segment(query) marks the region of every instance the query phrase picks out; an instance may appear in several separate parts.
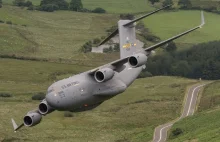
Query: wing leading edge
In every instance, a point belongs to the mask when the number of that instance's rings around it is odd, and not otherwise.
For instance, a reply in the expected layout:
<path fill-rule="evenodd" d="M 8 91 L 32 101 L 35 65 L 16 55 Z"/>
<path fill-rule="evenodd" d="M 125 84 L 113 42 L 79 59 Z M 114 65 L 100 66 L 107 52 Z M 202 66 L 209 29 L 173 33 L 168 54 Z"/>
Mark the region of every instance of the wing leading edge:
<path fill-rule="evenodd" d="M 170 38 L 161 42 L 158 43 L 145 49 L 144 49 L 147 53 L 151 52 L 151 51 L 156 49 L 176 39 L 181 37 L 194 31 L 200 28 L 202 28 L 203 25 L 205 25 L 205 20 L 204 15 L 202 10 L 201 13 L 201 23 L 200 25 L 186 31 Z M 89 74 L 94 74 L 99 68 L 106 67 L 106 66 L 110 67 L 114 69 L 116 67 L 124 64 L 127 63 L 128 59 L 131 56 L 129 56 L 112 62 L 111 63 L 98 68 L 94 69 L 89 72 Z M 137 53 L 139 52 L 141 51 L 137 51 Z"/>

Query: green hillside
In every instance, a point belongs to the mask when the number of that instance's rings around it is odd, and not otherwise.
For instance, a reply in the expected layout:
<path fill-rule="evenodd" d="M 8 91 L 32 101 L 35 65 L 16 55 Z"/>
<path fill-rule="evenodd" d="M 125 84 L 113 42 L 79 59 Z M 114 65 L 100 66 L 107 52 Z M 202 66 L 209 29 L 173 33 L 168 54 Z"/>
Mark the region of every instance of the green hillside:
<path fill-rule="evenodd" d="M 174 124 L 174 126 L 172 127 L 171 131 L 177 129 L 175 128 L 179 128 L 183 130 L 183 133 L 176 137 L 172 136 L 171 135 L 168 141 L 169 142 L 181 142 L 185 141 L 190 142 L 218 142 L 220 138 L 219 132 L 220 128 L 220 122 L 219 120 L 220 116 L 220 112 L 219 108 L 217 109 L 200 113 L 182 120 Z"/>
<path fill-rule="evenodd" d="M 194 27 L 199 25 L 201 20 L 200 19 L 201 16 L 200 11 L 178 11 L 176 12 L 165 12 L 159 13 L 144 20 L 145 24 L 151 31 L 152 32 L 163 39 L 166 39 Z M 220 40 L 220 35 L 219 37 L 220 30 L 220 26 L 216 26 L 220 21 L 219 15 L 211 13 L 204 12 L 205 19 L 206 23 L 203 28 L 196 31 L 177 40 L 175 41 L 178 43 L 185 43 L 194 44 L 211 41 L 216 40 Z"/>
<path fill-rule="evenodd" d="M 10 120 L 13 117 L 18 123 L 22 123 L 22 118 L 28 111 L 36 108 L 39 103 L 38 101 L 32 101 L 31 98 L 32 94 L 38 92 L 45 92 L 48 86 L 52 83 L 54 79 L 61 79 L 85 70 L 88 70 L 88 67 L 54 63 L 27 61 L 22 61 L 6 59 L 0 59 L 1 68 L 0 69 L 1 75 L 0 88 L 1 92 L 13 93 L 13 97 L 9 98 L 4 98 L 0 97 L 0 141 L 4 140 L 19 141 L 77 141 L 89 141 L 93 142 L 102 141 L 108 141 L 125 140 L 139 142 L 152 140 L 154 128 L 158 125 L 166 122 L 175 119 L 180 113 L 185 92 L 187 86 L 197 82 L 193 80 L 171 77 L 155 77 L 136 80 L 134 84 L 124 93 L 103 103 L 102 105 L 95 109 L 90 111 L 79 113 L 73 113 L 74 117 L 72 118 L 66 118 L 63 116 L 63 112 L 55 112 L 43 118 L 42 123 L 35 127 L 31 128 L 24 128 L 16 133 L 13 132 Z"/>
<path fill-rule="evenodd" d="M 98 14 L 80 13 L 68 11 L 57 11 L 52 13 L 36 11 L 30 11 L 22 9 L 17 7 L 9 6 L 4 6 L 0 10 L 0 20 L 7 21 L 11 21 L 14 25 L 9 25 L 5 23 L 0 24 L 0 41 L 1 49 L 0 54 L 13 54 L 23 56 L 28 56 L 40 58 L 59 58 L 70 59 L 74 60 L 79 58 L 83 59 L 84 55 L 79 55 L 79 50 L 83 44 L 87 41 L 94 39 L 96 37 L 100 37 L 106 35 L 105 30 L 115 24 L 117 20 L 118 16 L 109 14 L 102 15 Z"/>
<path fill-rule="evenodd" d="M 215 142 L 219 141 L 220 137 L 219 133 L 220 127 L 220 120 L 219 122 L 220 114 L 220 104 L 219 106 L 220 99 L 219 90 L 220 86 L 220 82 L 218 81 L 208 85 L 205 88 L 202 95 L 201 94 L 201 99 L 198 108 L 198 112 L 193 116 L 184 119 L 176 123 L 175 123 L 170 132 L 174 129 L 179 128 L 183 130 L 183 133 L 178 136 L 174 136 L 170 133 L 169 141 L 171 142 L 188 141 L 192 141 L 207 142 L 207 141 L 211 142 Z"/>

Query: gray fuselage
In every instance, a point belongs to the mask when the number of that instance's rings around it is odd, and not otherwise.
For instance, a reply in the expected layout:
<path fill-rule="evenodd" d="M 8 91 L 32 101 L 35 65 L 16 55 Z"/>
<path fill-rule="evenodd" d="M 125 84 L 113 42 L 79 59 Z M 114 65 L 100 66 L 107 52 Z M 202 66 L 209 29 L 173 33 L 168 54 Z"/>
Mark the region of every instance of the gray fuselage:
<path fill-rule="evenodd" d="M 82 73 L 59 81 L 54 83 L 48 88 L 48 92 L 46 96 L 46 100 L 50 106 L 57 110 L 83 111 L 85 110 L 94 108 L 100 104 L 104 101 L 109 99 L 120 93 L 124 92 L 128 86 L 130 86 L 132 82 L 136 79 L 142 70 L 144 66 L 133 68 L 127 63 L 123 65 L 124 68 L 118 72 L 116 72 L 112 79 L 105 82 L 100 83 L 95 80 L 93 75 L 91 75 L 87 72 Z"/>

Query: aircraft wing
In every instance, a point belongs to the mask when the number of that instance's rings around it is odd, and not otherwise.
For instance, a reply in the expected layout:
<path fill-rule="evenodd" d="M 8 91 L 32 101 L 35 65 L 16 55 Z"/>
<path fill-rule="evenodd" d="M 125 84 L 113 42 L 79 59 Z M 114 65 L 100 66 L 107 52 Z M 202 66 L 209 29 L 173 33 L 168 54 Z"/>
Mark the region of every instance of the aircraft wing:
<path fill-rule="evenodd" d="M 201 23 L 200 25 L 186 31 L 170 38 L 161 42 L 158 43 L 145 49 L 143 49 L 147 52 L 145 53 L 150 53 L 151 51 L 157 49 L 155 48 L 159 48 L 159 47 L 164 45 L 176 39 L 181 37 L 194 31 L 200 28 L 202 28 L 202 27 L 205 23 L 203 11 L 201 11 Z M 120 66 L 128 62 L 128 59 L 130 56 L 124 58 L 120 59 L 119 59 L 108 64 L 92 70 L 88 73 L 91 74 L 93 74 L 98 70 L 103 67 L 107 67 L 106 66 L 111 68 L 114 69 L 118 67 L 116 66 Z M 137 51 L 137 53 L 139 52 L 141 51 Z"/>

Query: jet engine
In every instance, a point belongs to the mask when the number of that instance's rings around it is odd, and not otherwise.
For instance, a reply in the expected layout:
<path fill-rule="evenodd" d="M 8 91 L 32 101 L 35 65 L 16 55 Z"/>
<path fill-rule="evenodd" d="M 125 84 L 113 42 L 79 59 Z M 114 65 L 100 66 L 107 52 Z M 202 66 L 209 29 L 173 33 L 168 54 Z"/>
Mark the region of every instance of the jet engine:
<path fill-rule="evenodd" d="M 42 120 L 42 115 L 37 111 L 31 111 L 33 112 L 28 112 L 26 116 L 24 118 L 24 125 L 27 126 L 31 127 L 37 125 L 39 122 L 40 124 L 41 118 Z"/>
<path fill-rule="evenodd" d="M 142 53 L 137 53 L 139 54 L 136 54 L 128 58 L 128 62 L 130 65 L 130 66 L 134 68 L 139 67 L 145 64 L 146 64 L 147 60 L 147 56 L 146 55 Z"/>
<path fill-rule="evenodd" d="M 96 81 L 101 83 L 102 82 L 107 81 L 111 79 L 113 78 L 111 77 L 113 77 L 115 72 L 111 69 L 109 68 L 104 68 L 102 69 L 101 69 L 95 72 L 95 79 Z"/>
<path fill-rule="evenodd" d="M 48 104 L 46 100 L 44 99 L 39 105 L 38 109 L 39 109 L 40 114 L 45 115 L 50 113 L 55 110 L 50 106 Z"/>

